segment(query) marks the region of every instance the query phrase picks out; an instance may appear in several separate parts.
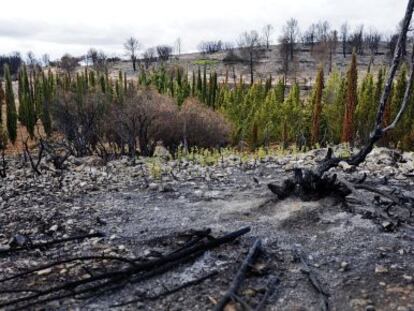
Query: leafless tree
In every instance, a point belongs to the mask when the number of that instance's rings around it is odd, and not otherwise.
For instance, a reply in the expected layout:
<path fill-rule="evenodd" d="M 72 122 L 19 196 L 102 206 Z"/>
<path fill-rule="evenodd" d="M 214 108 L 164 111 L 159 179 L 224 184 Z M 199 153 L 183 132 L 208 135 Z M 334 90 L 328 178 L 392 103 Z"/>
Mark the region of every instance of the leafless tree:
<path fill-rule="evenodd" d="M 49 54 L 43 54 L 42 57 L 42 62 L 44 67 L 48 67 L 50 63 L 50 58 Z"/>
<path fill-rule="evenodd" d="M 375 55 L 378 53 L 379 46 L 382 37 L 380 33 L 374 29 L 370 29 L 368 33 L 366 33 L 364 38 L 364 42 L 367 48 L 369 49 L 371 57 L 370 60 L 369 69 L 371 66 L 372 63 L 373 65 Z"/>
<path fill-rule="evenodd" d="M 329 51 L 329 72 L 333 71 L 332 70 L 333 57 L 336 53 L 338 44 L 338 33 L 336 29 L 329 34 L 327 43 Z"/>
<path fill-rule="evenodd" d="M 295 46 L 297 42 L 299 34 L 299 29 L 298 22 L 296 19 L 292 18 L 288 20 L 283 28 L 283 36 L 284 40 L 288 40 L 290 57 L 290 60 L 293 60 Z"/>
<path fill-rule="evenodd" d="M 365 26 L 361 25 L 349 36 L 349 45 L 352 49 L 356 49 L 355 50 L 358 55 L 363 55 L 364 51 L 364 27 Z"/>
<path fill-rule="evenodd" d="M 34 53 L 31 51 L 30 50 L 27 54 L 27 60 L 26 60 L 28 67 L 30 70 L 34 70 L 34 69 L 38 64 L 38 62 L 36 58 Z"/>
<path fill-rule="evenodd" d="M 368 33 L 365 34 L 365 39 L 364 37 L 365 44 L 368 48 L 373 56 L 374 55 L 378 52 L 378 51 L 382 36 L 379 32 L 374 29 L 370 29 Z"/>
<path fill-rule="evenodd" d="M 103 51 L 99 51 L 99 52 L 95 49 L 91 48 L 87 53 L 86 58 L 87 64 L 91 63 L 91 64 L 96 71 L 100 72 L 104 72 L 107 68 L 108 57 L 107 56 Z"/>
<path fill-rule="evenodd" d="M 290 47 L 289 40 L 286 36 L 282 36 L 279 40 L 280 44 L 280 53 L 282 60 L 282 71 L 285 76 L 287 76 L 289 72 L 289 61 Z"/>
<path fill-rule="evenodd" d="M 252 31 L 241 34 L 238 41 L 238 45 L 243 58 L 248 60 L 250 72 L 250 76 L 251 84 L 255 83 L 254 82 L 254 64 L 256 60 L 258 52 L 258 48 L 260 47 L 260 40 L 259 35 L 256 31 L 252 30 Z"/>
<path fill-rule="evenodd" d="M 345 23 L 341 25 L 341 31 L 340 29 L 341 35 L 342 49 L 343 57 L 346 58 L 347 50 L 348 37 L 349 31 L 349 27 L 347 23 Z"/>
<path fill-rule="evenodd" d="M 134 73 L 136 70 L 137 54 L 138 52 L 141 48 L 142 47 L 140 42 L 135 38 L 133 37 L 129 37 L 124 44 L 124 49 L 125 49 L 127 54 L 130 58 L 132 62 Z"/>
<path fill-rule="evenodd" d="M 143 60 L 145 68 L 146 69 L 148 69 L 151 65 L 152 63 L 156 61 L 156 52 L 155 48 L 147 48 L 143 54 Z"/>
<path fill-rule="evenodd" d="M 156 47 L 157 54 L 160 61 L 164 62 L 168 61 L 172 53 L 172 47 L 168 45 L 160 45 Z"/>
<path fill-rule="evenodd" d="M 181 38 L 177 38 L 175 42 L 175 53 L 179 56 L 181 55 L 182 49 L 182 42 Z"/>
<path fill-rule="evenodd" d="M 330 24 L 326 21 L 319 21 L 316 25 L 316 35 L 317 39 L 315 39 L 319 42 L 325 43 L 328 41 L 330 32 Z"/>
<path fill-rule="evenodd" d="M 302 37 L 302 41 L 304 45 L 310 46 L 310 50 L 312 54 L 313 53 L 313 49 L 316 42 L 316 26 L 315 24 L 311 24 L 307 30 L 305 32 Z"/>
<path fill-rule="evenodd" d="M 62 56 L 60 61 L 59 63 L 59 67 L 67 73 L 70 74 L 76 69 L 79 64 L 79 60 L 69 54 L 66 54 Z"/>
<path fill-rule="evenodd" d="M 223 48 L 223 44 L 221 40 L 216 40 L 218 41 L 203 41 L 198 44 L 198 49 L 201 53 L 206 54 L 212 54 L 221 51 Z"/>
<path fill-rule="evenodd" d="M 262 32 L 263 39 L 266 49 L 268 49 L 270 48 L 271 38 L 272 35 L 274 30 L 273 26 L 270 24 L 268 24 L 263 27 Z"/>
<path fill-rule="evenodd" d="M 90 49 L 89 49 L 86 55 L 86 62 L 88 66 L 90 64 L 93 65 L 97 63 L 98 55 L 98 51 L 96 49 L 92 48 Z"/>

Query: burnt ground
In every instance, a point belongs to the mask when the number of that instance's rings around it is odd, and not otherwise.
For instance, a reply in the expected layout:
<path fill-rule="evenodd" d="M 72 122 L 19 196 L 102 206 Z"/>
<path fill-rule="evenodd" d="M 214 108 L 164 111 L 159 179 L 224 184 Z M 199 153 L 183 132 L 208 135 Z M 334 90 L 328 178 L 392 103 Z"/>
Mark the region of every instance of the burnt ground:
<path fill-rule="evenodd" d="M 310 166 L 324 155 L 324 151 L 315 151 L 308 154 L 243 162 L 237 157 L 230 157 L 211 167 L 205 167 L 189 161 L 165 161 L 161 166 L 161 176 L 154 176 L 145 160 L 134 165 L 124 159 L 101 165 L 97 159 L 71 159 L 68 170 L 61 176 L 45 163 L 42 176 L 36 176 L 17 160 L 11 164 L 15 169 L 2 183 L 0 189 L 0 249 L 11 252 L 0 255 L 0 279 L 49 263 L 80 255 L 120 256 L 139 259 L 144 262 L 155 259 L 181 247 L 191 238 L 191 230 L 212 229 L 212 235 L 217 236 L 249 226 L 251 231 L 235 241 L 206 252 L 198 258 L 145 281 L 109 290 L 100 295 L 70 297 L 34 305 L 25 303 L 3 306 L 4 309 L 83 310 L 212 310 L 229 286 L 255 238 L 263 239 L 263 251 L 237 294 L 246 303 L 229 304 L 227 310 L 253 309 L 262 298 L 270 279 L 277 277 L 280 281 L 264 310 L 322 310 L 323 295 L 313 286 L 302 262 L 295 254 L 301 254 L 326 293 L 330 310 L 414 310 L 414 219 L 410 216 L 413 203 L 406 203 L 404 208 L 391 207 L 387 216 L 383 207 L 389 205 L 389 200 L 370 191 L 360 190 L 343 201 L 335 198 L 328 198 L 315 202 L 303 202 L 295 198 L 279 201 L 267 188 L 267 183 L 281 180 L 289 174 L 288 170 L 294 167 Z M 356 169 L 344 165 L 336 171 L 347 180 L 359 179 L 366 172 L 368 176 L 364 183 L 384 192 L 409 197 L 413 194 L 414 154 L 401 155 L 387 149 L 377 149 L 367 162 Z M 105 260 L 91 260 L 63 264 L 12 280 L 0 282 L 0 304 L 73 280 L 84 279 L 102 272 L 122 268 L 126 264 Z M 50 247 L 12 251 L 16 244 L 26 247 L 30 242 L 47 241 L 99 231 L 106 236 L 74 242 L 59 243 Z M 218 272 L 201 283 L 154 300 L 148 298 L 211 273 Z M 138 302 L 118 307 L 113 306 L 138 298 Z"/>

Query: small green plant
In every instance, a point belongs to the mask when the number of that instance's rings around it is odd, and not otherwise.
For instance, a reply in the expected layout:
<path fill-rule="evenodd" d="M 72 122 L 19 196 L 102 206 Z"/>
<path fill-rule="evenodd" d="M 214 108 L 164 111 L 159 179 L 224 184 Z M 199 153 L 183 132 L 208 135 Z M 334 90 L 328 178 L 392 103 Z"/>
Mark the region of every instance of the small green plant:
<path fill-rule="evenodd" d="M 199 59 L 193 62 L 194 65 L 205 66 L 210 66 L 218 64 L 218 61 L 217 60 L 203 59 Z"/>
<path fill-rule="evenodd" d="M 154 158 L 150 160 L 152 161 L 147 162 L 147 164 L 146 165 L 149 172 L 149 174 L 152 178 L 157 180 L 161 179 L 161 178 L 163 171 L 161 164 L 157 158 Z"/>

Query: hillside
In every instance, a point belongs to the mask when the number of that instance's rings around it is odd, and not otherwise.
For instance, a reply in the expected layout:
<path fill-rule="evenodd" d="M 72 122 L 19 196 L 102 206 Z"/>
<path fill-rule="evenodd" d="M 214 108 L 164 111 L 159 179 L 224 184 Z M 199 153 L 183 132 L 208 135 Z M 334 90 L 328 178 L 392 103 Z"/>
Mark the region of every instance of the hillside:
<path fill-rule="evenodd" d="M 199 67 L 207 66 L 207 70 L 217 72 L 220 80 L 224 81 L 227 70 L 229 77 L 229 82 L 231 83 L 235 74 L 238 80 L 241 74 L 247 84 L 250 80 L 250 74 L 248 61 L 241 59 L 241 54 L 239 48 L 232 51 L 235 56 L 228 62 L 229 51 L 223 51 L 212 54 L 190 53 L 172 57 L 166 66 L 179 65 L 186 69 L 190 74 L 197 71 Z M 312 54 L 310 48 L 299 43 L 296 47 L 293 61 L 289 61 L 289 66 L 288 83 L 295 80 L 299 83 L 302 88 L 312 85 L 316 76 L 317 69 L 324 59 L 325 72 L 329 72 L 329 58 L 324 55 L 319 55 L 315 52 Z M 259 49 L 257 53 L 258 57 L 255 59 L 254 70 L 255 79 L 265 79 L 272 75 L 276 80 L 283 76 L 283 58 L 280 45 L 272 45 L 268 50 L 264 48 Z M 338 46 L 332 57 L 332 67 L 344 72 L 351 60 L 351 53 L 348 53 L 344 59 L 341 46 Z M 381 43 L 378 51 L 374 57 L 373 69 L 374 73 L 381 66 L 389 64 L 388 49 L 386 43 Z M 124 71 L 131 79 L 134 75 L 131 62 L 127 61 L 122 61 L 111 66 L 111 73 L 115 75 L 120 70 Z M 363 55 L 358 55 L 358 64 L 361 75 L 367 71 L 371 58 L 370 52 L 366 51 Z M 155 64 L 152 66 L 159 66 L 159 64 Z"/>

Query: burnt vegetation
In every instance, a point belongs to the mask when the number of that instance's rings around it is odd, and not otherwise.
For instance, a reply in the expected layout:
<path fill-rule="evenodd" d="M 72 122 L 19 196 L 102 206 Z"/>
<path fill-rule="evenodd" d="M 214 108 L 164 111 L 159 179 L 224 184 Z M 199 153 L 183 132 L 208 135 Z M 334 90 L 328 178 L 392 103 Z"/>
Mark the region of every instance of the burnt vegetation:
<path fill-rule="evenodd" d="M 413 238 L 404 232 L 414 233 L 414 197 L 411 195 L 413 168 L 396 178 L 399 164 L 406 162 L 403 151 L 414 151 L 414 44 L 410 27 L 414 10 L 414 0 L 409 0 L 398 33 L 387 39 L 375 29 L 367 30 L 361 25 L 353 29 L 343 23 L 339 31 L 322 20 L 301 32 L 298 20 L 291 18 L 284 24 L 276 47 L 272 46 L 273 25 L 265 25 L 260 33 L 254 30 L 243 32 L 235 45 L 218 40 L 202 41 L 198 46 L 200 58 L 189 66 L 182 66 L 182 39 L 176 39 L 174 48 L 167 43 L 145 49 L 138 39 L 130 37 L 122 45 L 128 62 L 128 70 L 112 70 L 123 61 L 92 48 L 83 57 L 65 54 L 58 61 L 50 61 L 48 54 L 39 60 L 30 52 L 24 61 L 19 53 L 0 56 L 0 177 L 6 186 L 1 185 L 0 202 L 10 223 L 21 221 L 15 233 L 7 225 L 8 244 L 0 245 L 0 256 L 7 259 L 8 271 L 0 279 L 0 307 L 7 310 L 37 309 L 45 305 L 52 308 L 88 304 L 105 296 L 134 288 L 133 298 L 111 301 L 111 309 L 155 302 L 215 280 L 214 296 L 205 295 L 214 310 L 265 310 L 279 295 L 286 295 L 280 284 L 295 290 L 294 296 L 302 295 L 303 288 L 311 291 L 312 306 L 329 311 L 338 295 L 352 281 L 360 281 L 360 275 L 349 273 L 350 279 L 337 278 L 332 292 L 327 283 L 342 244 L 329 249 L 334 255 L 321 253 L 322 270 L 297 242 L 314 240 L 325 233 L 346 229 L 334 227 L 344 219 L 347 230 L 341 239 L 372 220 L 375 231 L 368 238 L 373 240 L 385 231 L 393 240 Z M 166 228 L 153 224 L 171 221 L 173 227 L 202 224 L 203 206 L 179 215 L 168 214 L 163 218 L 147 212 L 151 207 L 157 212 L 173 201 L 175 212 L 187 204 L 203 200 L 214 206 L 215 199 L 220 206 L 238 190 L 261 196 L 264 188 L 270 194 L 255 207 L 244 207 L 245 197 L 240 196 L 233 211 L 214 211 L 209 215 L 217 223 L 263 223 L 263 218 L 277 218 L 278 240 L 245 239 L 250 227 L 213 235 L 212 229 L 177 231 L 169 228 L 165 236 L 150 236 Z M 381 177 L 359 170 L 378 145 L 386 150 L 392 173 Z M 299 54 L 307 52 L 319 70 L 311 83 L 299 84 Z M 98 206 L 82 209 L 98 197 L 110 196 L 106 202 L 133 202 L 121 206 L 131 213 L 123 215 L 119 209 L 107 211 L 107 219 L 102 218 Z M 279 57 L 277 77 L 260 75 L 257 69 L 265 58 L 275 51 Z M 305 157 L 284 164 L 284 160 L 270 157 L 271 148 L 280 148 L 280 153 L 293 151 L 288 157 L 297 157 L 296 151 L 316 154 L 309 163 Z M 122 225 L 135 222 L 131 232 L 139 237 L 113 236 L 94 229 L 101 227 L 116 234 L 123 231 L 115 227 L 115 219 Z M 189 269 L 192 276 L 175 287 L 169 286 L 177 269 Z M 78 205 L 68 224 L 59 204 Z M 14 213 L 7 204 L 21 202 L 32 214 Z M 161 283 L 160 290 L 135 290 L 135 283 L 144 286 L 154 281 Z M 13 267 L 14 260 L 38 258 L 36 264 Z M 117 242 L 128 240 L 131 247 L 142 247 L 136 255 Z M 336 68 L 338 57 L 349 62 L 345 73 Z M 363 260 L 388 260 L 387 256 L 374 252 Z M 359 73 L 358 59 L 369 59 L 366 72 Z M 327 211 L 319 211 L 305 204 L 317 200 Z M 388 64 L 379 68 L 376 57 L 385 53 Z M 301 200 L 304 212 L 295 206 L 290 211 L 289 200 Z M 348 272 L 348 262 L 340 262 L 340 273 Z M 88 182 L 76 180 L 76 174 L 86 174 Z M 215 66 L 221 61 L 226 72 L 219 72 Z M 137 203 L 146 205 L 137 217 Z M 236 65 L 244 66 L 245 71 L 236 73 Z M 92 167 L 89 161 L 98 161 L 100 168 Z M 405 249 L 392 250 L 393 253 L 405 254 Z M 246 155 L 255 154 L 254 160 L 245 160 Z M 358 247 L 365 246 L 366 240 L 358 240 Z M 19 190 L 27 196 L 19 202 Z M 270 228 L 263 226 L 257 229 L 262 233 Z M 381 237 L 374 241 L 377 252 Z M 404 274 L 406 282 L 412 282 L 412 277 Z M 124 169 L 123 175 L 109 177 Z M 38 201 L 35 191 L 43 193 Z M 90 227 L 84 228 L 84 217 Z M 74 182 L 72 189 L 64 186 Z M 223 153 L 231 152 L 226 160 Z M 211 164 L 206 158 L 215 157 Z M 346 216 L 328 213 L 339 212 Z"/>

